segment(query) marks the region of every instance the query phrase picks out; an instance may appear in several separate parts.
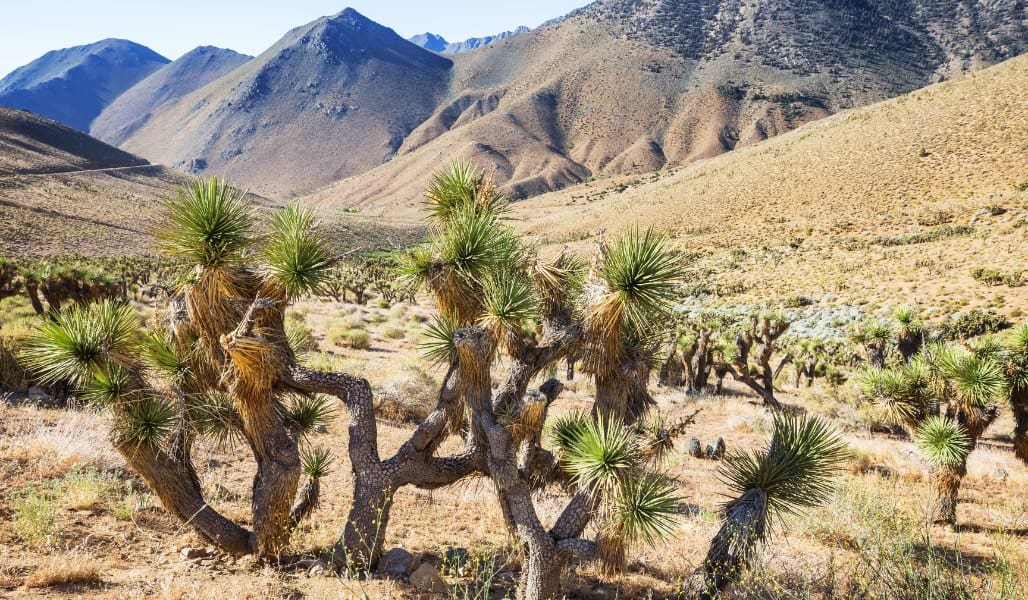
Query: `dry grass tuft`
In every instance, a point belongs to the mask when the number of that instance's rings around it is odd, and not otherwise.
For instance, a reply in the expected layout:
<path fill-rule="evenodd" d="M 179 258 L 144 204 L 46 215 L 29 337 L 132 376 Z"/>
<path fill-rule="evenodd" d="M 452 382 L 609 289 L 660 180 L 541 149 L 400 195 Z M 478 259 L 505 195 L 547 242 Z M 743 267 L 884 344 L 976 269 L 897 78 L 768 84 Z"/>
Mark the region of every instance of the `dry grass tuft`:
<path fill-rule="evenodd" d="M 24 583 L 27 588 L 33 589 L 63 586 L 96 586 L 103 583 L 97 564 L 91 559 L 73 554 L 66 555 L 54 555 L 44 560 L 37 569 L 26 578 Z"/>

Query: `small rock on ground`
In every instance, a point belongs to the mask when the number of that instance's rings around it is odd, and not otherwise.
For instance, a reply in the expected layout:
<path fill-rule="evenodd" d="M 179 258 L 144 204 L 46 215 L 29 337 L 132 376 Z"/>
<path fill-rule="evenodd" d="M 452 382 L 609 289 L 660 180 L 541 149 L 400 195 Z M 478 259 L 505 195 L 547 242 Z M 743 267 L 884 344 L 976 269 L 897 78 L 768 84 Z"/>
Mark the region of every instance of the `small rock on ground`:
<path fill-rule="evenodd" d="M 411 574 L 408 580 L 410 584 L 422 591 L 430 593 L 445 593 L 448 589 L 438 570 L 432 565 L 427 563 L 423 563 Z"/>

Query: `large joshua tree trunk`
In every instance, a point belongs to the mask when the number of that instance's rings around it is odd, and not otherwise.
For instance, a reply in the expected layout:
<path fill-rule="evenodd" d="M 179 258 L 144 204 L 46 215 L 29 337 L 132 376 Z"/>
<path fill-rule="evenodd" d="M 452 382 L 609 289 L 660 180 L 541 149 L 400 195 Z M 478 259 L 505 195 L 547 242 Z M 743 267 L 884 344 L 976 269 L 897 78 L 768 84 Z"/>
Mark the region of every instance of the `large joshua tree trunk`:
<path fill-rule="evenodd" d="M 711 600 L 720 597 L 722 591 L 738 579 L 747 567 L 754 550 L 758 543 L 765 535 L 768 500 L 766 493 L 759 489 L 752 489 L 739 498 L 725 505 L 723 524 L 710 544 L 707 555 L 701 568 L 702 582 L 697 591 L 700 598 L 704 600 Z"/>
<path fill-rule="evenodd" d="M 1010 403 L 1015 421 L 1015 425 L 1013 435 L 1014 453 L 1023 463 L 1028 464 L 1028 386 L 1020 389 L 1012 389 L 1010 393 Z"/>
<path fill-rule="evenodd" d="M 191 463 L 178 460 L 164 451 L 145 444 L 119 444 L 115 446 L 131 467 L 157 495 L 166 509 L 182 521 L 191 524 L 202 537 L 223 550 L 234 555 L 244 555 L 256 552 L 258 543 L 255 535 L 225 517 L 209 506 L 203 496 L 201 485 Z"/>
<path fill-rule="evenodd" d="M 931 474 L 933 491 L 935 495 L 930 512 L 933 522 L 952 525 L 956 524 L 956 512 L 959 490 L 963 479 L 966 474 L 966 458 L 959 464 L 951 466 L 939 465 L 934 467 Z"/>

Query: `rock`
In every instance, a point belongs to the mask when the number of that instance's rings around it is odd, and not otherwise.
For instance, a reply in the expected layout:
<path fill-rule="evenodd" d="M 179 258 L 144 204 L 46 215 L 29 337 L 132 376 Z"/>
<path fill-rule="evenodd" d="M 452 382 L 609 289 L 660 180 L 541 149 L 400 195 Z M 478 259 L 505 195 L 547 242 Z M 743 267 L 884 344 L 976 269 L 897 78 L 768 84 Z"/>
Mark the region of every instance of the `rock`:
<path fill-rule="evenodd" d="M 443 563 L 447 574 L 458 576 L 464 576 L 470 561 L 470 556 L 468 552 L 465 548 L 458 547 L 456 548 L 448 548 L 445 553 Z"/>
<path fill-rule="evenodd" d="M 720 460 L 724 455 L 726 450 L 726 446 L 722 437 L 718 437 L 713 443 L 707 446 L 706 451 L 707 458 L 714 460 Z"/>
<path fill-rule="evenodd" d="M 701 443 L 699 439 L 695 437 L 693 437 L 688 440 L 687 445 L 687 453 L 692 456 L 698 458 L 703 458 L 703 453 Z"/>
<path fill-rule="evenodd" d="M 394 547 L 384 553 L 380 559 L 378 565 L 379 573 L 384 576 L 395 579 L 404 579 L 419 566 L 419 561 L 410 553 L 404 549 L 399 547 Z"/>
<path fill-rule="evenodd" d="M 207 550 L 203 548 L 195 548 L 187 547 L 180 550 L 180 555 L 184 558 L 190 560 L 199 559 L 208 556 Z"/>
<path fill-rule="evenodd" d="M 409 583 L 418 589 L 424 592 L 441 594 L 446 592 L 448 588 L 437 569 L 429 563 L 422 563 L 408 578 Z"/>
<path fill-rule="evenodd" d="M 48 400 L 52 398 L 46 391 L 41 388 L 37 386 L 31 386 L 27 391 L 28 396 L 32 400 Z"/>

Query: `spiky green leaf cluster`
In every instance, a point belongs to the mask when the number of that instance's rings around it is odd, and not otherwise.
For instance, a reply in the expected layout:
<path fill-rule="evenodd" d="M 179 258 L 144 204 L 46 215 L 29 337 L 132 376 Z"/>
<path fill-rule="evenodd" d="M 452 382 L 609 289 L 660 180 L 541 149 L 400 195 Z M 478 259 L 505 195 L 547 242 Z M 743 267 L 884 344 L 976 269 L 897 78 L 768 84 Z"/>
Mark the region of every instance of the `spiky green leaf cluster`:
<path fill-rule="evenodd" d="M 441 224 L 450 223 L 456 213 L 466 206 L 474 206 L 481 212 L 488 212 L 499 215 L 506 209 L 506 201 L 492 186 L 485 181 L 484 173 L 471 163 L 454 160 L 445 168 L 435 172 L 426 192 L 426 205 L 430 218 Z"/>
<path fill-rule="evenodd" d="M 333 462 L 333 457 L 330 450 L 321 446 L 310 449 L 306 448 L 302 449 L 300 455 L 303 472 L 312 479 L 319 479 L 329 474 L 331 466 Z"/>
<path fill-rule="evenodd" d="M 564 458 L 565 469 L 570 473 L 577 484 L 592 489 L 607 492 L 614 490 L 630 476 L 636 465 L 637 449 L 631 430 L 619 423 L 588 419 L 577 438 L 571 444 Z"/>
<path fill-rule="evenodd" d="M 609 245 L 604 254 L 599 274 L 606 282 L 614 296 L 614 303 L 625 315 L 627 324 L 638 330 L 644 329 L 652 317 L 667 312 L 677 299 L 677 287 L 683 279 L 681 254 L 670 248 L 667 238 L 649 229 L 642 231 L 636 228 Z"/>
<path fill-rule="evenodd" d="M 683 498 L 677 495 L 675 485 L 657 473 L 643 472 L 627 480 L 618 494 L 611 521 L 619 534 L 624 536 L 631 545 L 643 543 L 651 546 L 671 536 L 675 526 L 675 519 Z"/>
<path fill-rule="evenodd" d="M 967 410 L 985 408 L 996 404 L 1004 398 L 1007 388 L 1007 382 L 1000 364 L 990 356 L 978 356 L 972 353 L 962 353 L 959 357 L 941 366 L 941 371 L 952 389 L 953 402 Z"/>
<path fill-rule="evenodd" d="M 94 373 L 107 367 L 110 363 L 129 362 L 133 359 L 139 340 L 138 332 L 139 324 L 130 306 L 121 302 L 107 300 L 85 306 L 74 306 L 54 316 L 53 320 L 42 323 L 36 333 L 27 340 L 23 356 L 26 366 L 38 375 L 41 381 L 48 384 L 66 382 L 80 387 L 88 383 Z"/>
<path fill-rule="evenodd" d="M 218 393 L 200 395 L 190 399 L 187 411 L 190 422 L 197 433 L 211 441 L 217 446 L 227 446 L 241 439 L 242 435 L 240 431 L 241 419 L 233 406 L 230 398 L 224 394 Z"/>
<path fill-rule="evenodd" d="M 720 474 L 727 485 L 741 497 L 752 490 L 759 490 L 766 494 L 769 520 L 785 514 L 794 514 L 805 508 L 816 506 L 824 501 L 833 492 L 833 479 L 840 471 L 849 453 L 845 444 L 826 424 L 816 417 L 781 414 L 774 415 L 772 439 L 764 450 L 753 454 L 733 451 L 725 457 Z"/>
<path fill-rule="evenodd" d="M 549 436 L 552 442 L 563 454 L 567 454 L 578 440 L 582 437 L 589 426 L 589 417 L 585 412 L 575 410 L 555 418 L 550 426 Z"/>
<path fill-rule="evenodd" d="M 165 203 L 166 222 L 156 232 L 163 251 L 204 267 L 221 267 L 239 262 L 245 249 L 252 243 L 251 232 L 252 228 L 251 207 L 244 194 L 215 178 L 195 179 L 190 184 L 179 187 Z"/>
<path fill-rule="evenodd" d="M 302 435 L 308 435 L 323 427 L 327 427 L 335 417 L 335 409 L 330 399 L 322 395 L 299 395 L 294 398 L 289 410 L 292 417 L 298 423 Z"/>
<path fill-rule="evenodd" d="M 915 440 L 918 447 L 927 460 L 937 465 L 953 467 L 958 465 L 966 458 L 971 448 L 971 441 L 964 428 L 951 419 L 939 416 L 931 416 L 922 422 L 915 433 Z"/>
<path fill-rule="evenodd" d="M 80 396 L 83 401 L 89 404 L 100 407 L 109 407 L 115 405 L 123 400 L 128 396 L 139 391 L 137 383 L 128 371 L 114 364 L 109 364 L 93 372 L 91 380 L 81 389 Z"/>
<path fill-rule="evenodd" d="M 181 385 L 186 382 L 193 376 L 188 364 L 179 357 L 163 335 L 156 333 L 148 333 L 142 337 L 142 347 L 143 357 L 148 367 L 164 375 L 177 385 Z"/>
<path fill-rule="evenodd" d="M 454 339 L 454 334 L 461 326 L 458 316 L 451 314 L 444 314 L 435 317 L 426 323 L 422 341 L 418 345 L 424 357 L 435 364 L 449 365 L 456 359 L 457 354 Z"/>
<path fill-rule="evenodd" d="M 262 251 L 263 266 L 262 273 L 273 285 L 291 299 L 317 293 L 333 262 L 326 241 L 317 228 L 313 210 L 301 208 L 294 204 L 288 204 L 272 218 L 270 236 Z"/>
<path fill-rule="evenodd" d="M 161 399 L 146 397 L 126 407 L 116 424 L 116 434 L 119 444 L 134 445 L 144 445 L 154 448 L 161 446 L 174 432 L 179 422 L 180 416 L 175 406 Z"/>

